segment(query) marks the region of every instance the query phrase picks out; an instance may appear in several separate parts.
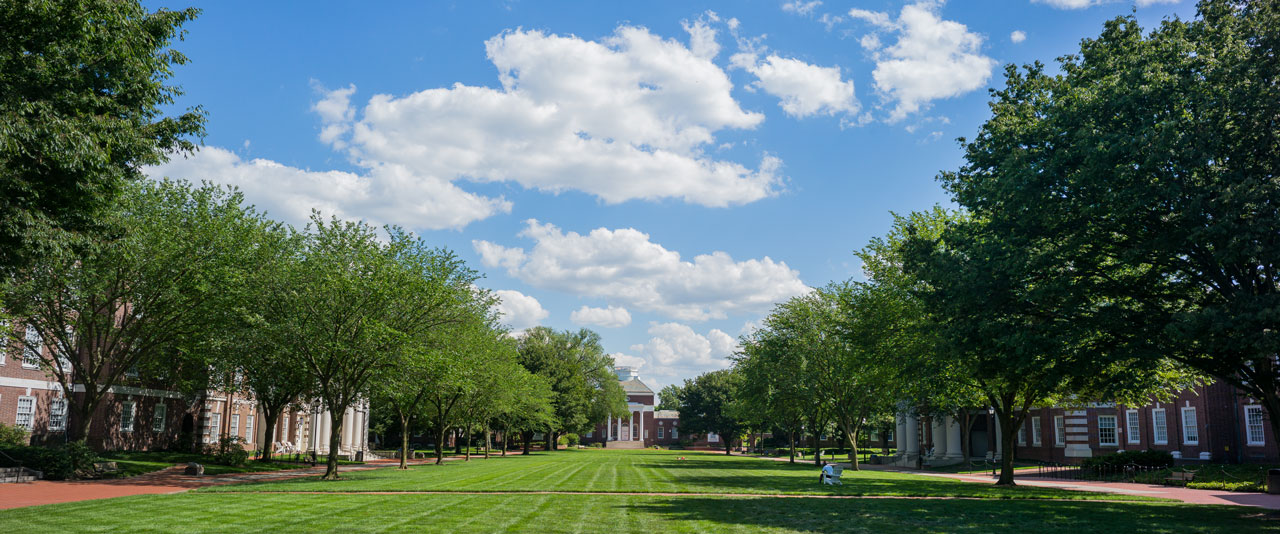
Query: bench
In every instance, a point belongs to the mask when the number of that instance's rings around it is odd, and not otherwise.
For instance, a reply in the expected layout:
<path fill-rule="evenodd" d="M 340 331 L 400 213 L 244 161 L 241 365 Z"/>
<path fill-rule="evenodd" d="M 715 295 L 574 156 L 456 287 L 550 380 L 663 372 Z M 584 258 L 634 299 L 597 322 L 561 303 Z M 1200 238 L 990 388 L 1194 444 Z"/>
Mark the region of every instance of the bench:
<path fill-rule="evenodd" d="M 1165 478 L 1166 481 L 1183 482 L 1189 482 L 1194 480 L 1195 471 L 1190 471 L 1184 470 L 1182 471 L 1175 471 L 1170 473 L 1170 476 Z"/>

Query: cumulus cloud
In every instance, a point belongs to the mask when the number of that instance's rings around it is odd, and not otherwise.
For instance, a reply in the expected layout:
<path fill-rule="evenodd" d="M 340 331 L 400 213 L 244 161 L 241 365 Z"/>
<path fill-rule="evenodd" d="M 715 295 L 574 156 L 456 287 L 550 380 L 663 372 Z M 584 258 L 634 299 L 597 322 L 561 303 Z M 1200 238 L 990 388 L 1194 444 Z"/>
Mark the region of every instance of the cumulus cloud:
<path fill-rule="evenodd" d="M 726 73 L 710 59 L 718 52 L 714 30 L 703 19 L 687 24 L 693 48 L 638 27 L 623 26 L 601 41 L 522 30 L 505 32 L 485 42 L 487 55 L 499 72 L 500 89 L 463 85 L 425 90 L 404 96 L 374 95 L 358 115 L 345 141 L 352 159 L 371 168 L 392 164 L 448 181 L 511 182 L 547 192 L 583 191 L 611 204 L 638 199 L 674 198 L 711 207 L 747 203 L 776 194 L 781 183 L 778 159 L 764 154 L 756 169 L 710 156 L 703 149 L 715 146 L 715 133 L 725 129 L 752 129 L 764 119 L 762 114 L 743 110 L 731 94 L 733 85 Z"/>
<path fill-rule="evenodd" d="M 244 160 L 234 153 L 217 147 L 205 147 L 190 157 L 173 159 L 165 164 L 147 169 L 147 175 L 195 181 L 205 180 L 241 188 L 248 200 L 274 217 L 297 226 L 305 225 L 313 208 L 327 216 L 364 220 L 373 224 L 392 224 L 426 229 L 460 228 L 473 221 L 510 211 L 512 204 L 500 198 L 490 198 L 464 191 L 450 182 L 414 173 L 411 169 L 397 165 L 379 166 L 361 174 L 339 171 L 312 171 L 293 167 L 265 159 Z"/>
<path fill-rule="evenodd" d="M 1058 9 L 1082 9 L 1104 4 L 1116 2 L 1120 0 L 1032 0 L 1032 3 L 1045 4 Z M 1146 7 L 1158 4 L 1175 4 L 1182 0 L 1136 0 L 1136 7 Z"/>
<path fill-rule="evenodd" d="M 758 78 L 753 86 L 780 99 L 780 107 L 790 116 L 800 118 L 816 115 L 856 114 L 859 108 L 854 92 L 854 82 L 841 79 L 841 71 L 838 66 L 824 67 L 814 65 L 795 59 L 771 55 L 747 69 Z"/>
<path fill-rule="evenodd" d="M 628 350 L 638 356 L 623 354 L 629 362 L 640 361 L 648 376 L 653 376 L 663 383 L 675 383 L 678 379 L 695 376 L 704 372 L 727 368 L 731 362 L 729 358 L 739 348 L 737 340 L 719 329 L 711 329 L 705 334 L 700 334 L 686 324 L 673 322 L 663 323 L 652 323 L 647 332 L 651 337 L 647 342 L 633 345 Z"/>
<path fill-rule="evenodd" d="M 1015 30 L 1010 35 L 1010 41 L 1016 44 L 1021 43 L 1026 40 L 1027 36 L 1026 32 L 1019 30 Z"/>
<path fill-rule="evenodd" d="M 736 261 L 729 254 L 719 251 L 696 256 L 690 261 L 682 259 L 680 254 L 651 241 L 648 235 L 633 228 L 617 229 L 598 228 L 584 235 L 530 219 L 520 236 L 536 242 L 530 250 L 478 240 L 472 244 L 486 267 L 502 267 L 510 275 L 534 287 L 561 291 L 583 297 L 602 298 L 612 303 L 685 321 L 696 321 L 724 318 L 731 314 L 765 312 L 775 303 L 808 290 L 796 271 L 768 257 Z"/>
<path fill-rule="evenodd" d="M 632 317 L 626 308 L 611 305 L 606 308 L 599 308 L 584 306 L 571 313 L 570 320 L 577 324 L 598 326 L 608 328 L 615 328 L 629 325 Z"/>
<path fill-rule="evenodd" d="M 521 331 L 538 325 L 549 316 L 549 312 L 545 310 L 537 299 L 514 290 L 495 290 L 494 293 L 500 300 L 497 307 L 503 318 L 503 322 L 516 331 Z"/>
<path fill-rule="evenodd" d="M 794 0 L 783 4 L 782 3 L 781 9 L 785 12 L 793 13 L 805 16 L 811 15 L 815 9 L 822 5 L 821 0 L 815 0 L 806 2 L 801 0 Z"/>
<path fill-rule="evenodd" d="M 862 45 L 872 52 L 876 65 L 873 76 L 877 90 L 896 103 L 888 118 L 889 122 L 896 122 L 928 107 L 933 100 L 958 96 L 980 88 L 988 81 L 996 61 L 982 54 L 983 37 L 957 22 L 942 19 L 939 15 L 940 4 L 936 2 L 919 2 L 904 6 L 895 20 L 887 13 L 853 9 L 847 14 L 872 26 L 873 32 L 891 34 L 898 38 L 894 44 L 882 48 L 880 36 L 861 39 Z"/>

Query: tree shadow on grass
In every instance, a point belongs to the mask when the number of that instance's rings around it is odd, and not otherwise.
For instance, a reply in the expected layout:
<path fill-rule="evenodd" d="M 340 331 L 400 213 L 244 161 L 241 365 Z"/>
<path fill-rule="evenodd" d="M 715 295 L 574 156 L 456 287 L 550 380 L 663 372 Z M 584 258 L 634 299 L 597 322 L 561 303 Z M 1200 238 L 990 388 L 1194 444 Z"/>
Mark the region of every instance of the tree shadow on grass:
<path fill-rule="evenodd" d="M 930 532 L 986 533 L 994 531 L 1077 534 L 1128 532 L 1157 533 L 1249 533 L 1280 532 L 1280 522 L 1256 519 L 1256 509 L 1224 507 L 1083 502 L 898 499 L 838 499 L 673 497 L 653 501 L 632 503 L 625 507 L 632 513 L 649 514 L 673 521 L 709 522 L 714 525 L 730 525 L 752 529 L 782 529 L 811 533 L 873 532 Z"/>

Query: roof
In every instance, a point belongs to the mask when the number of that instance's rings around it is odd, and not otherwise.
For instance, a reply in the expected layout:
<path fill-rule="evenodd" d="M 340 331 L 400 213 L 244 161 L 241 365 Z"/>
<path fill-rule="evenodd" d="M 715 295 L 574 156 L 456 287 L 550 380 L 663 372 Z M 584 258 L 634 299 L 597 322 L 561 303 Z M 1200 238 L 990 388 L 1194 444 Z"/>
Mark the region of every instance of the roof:
<path fill-rule="evenodd" d="M 620 384 L 626 394 L 653 394 L 653 391 L 640 381 L 637 379 L 620 381 Z"/>
<path fill-rule="evenodd" d="M 655 418 L 662 419 L 679 419 L 679 412 L 676 410 L 657 410 L 654 412 Z"/>

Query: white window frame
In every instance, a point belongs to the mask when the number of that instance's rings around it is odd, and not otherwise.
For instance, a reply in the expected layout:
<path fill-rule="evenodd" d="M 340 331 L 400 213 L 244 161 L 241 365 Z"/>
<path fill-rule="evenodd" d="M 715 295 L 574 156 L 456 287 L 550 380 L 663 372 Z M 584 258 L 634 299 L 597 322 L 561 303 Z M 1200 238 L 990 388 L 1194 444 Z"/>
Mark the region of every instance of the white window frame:
<path fill-rule="evenodd" d="M 671 439 L 678 439 L 678 435 L 677 428 L 673 427 L 671 430 Z"/>
<path fill-rule="evenodd" d="M 1126 442 L 1129 444 L 1139 444 L 1141 439 L 1140 422 L 1140 418 L 1139 411 L 1135 409 L 1128 409 L 1126 412 Z"/>
<path fill-rule="evenodd" d="M 121 401 L 120 424 L 119 430 L 122 432 L 133 432 L 136 418 L 136 401 Z"/>
<path fill-rule="evenodd" d="M 66 427 L 67 417 L 68 403 L 65 397 L 50 398 L 49 419 L 49 431 L 54 432 L 60 432 L 65 431 Z"/>
<path fill-rule="evenodd" d="M 1099 446 L 1106 447 L 1119 447 L 1118 418 L 1116 415 L 1097 415 L 1098 437 Z M 1111 437 L 1111 441 L 1104 441 L 1103 420 L 1105 419 L 1110 421 Z"/>
<path fill-rule="evenodd" d="M 152 431 L 156 433 L 161 433 L 165 431 L 167 420 L 167 405 L 162 402 L 158 402 L 153 409 Z"/>
<path fill-rule="evenodd" d="M 1034 446 L 1042 446 L 1043 442 L 1041 428 L 1041 417 L 1037 416 L 1031 418 L 1031 424 L 1032 442 Z"/>
<path fill-rule="evenodd" d="M 1181 419 L 1183 439 L 1183 444 L 1188 445 L 1198 445 L 1199 441 L 1198 422 L 1195 407 L 1182 407 L 1180 411 L 1181 413 Z M 1191 419 L 1189 427 L 1187 417 L 1189 413 Z"/>
<path fill-rule="evenodd" d="M 245 442 L 250 444 L 253 443 L 253 439 L 255 416 L 251 414 L 246 416 L 245 433 Z"/>
<path fill-rule="evenodd" d="M 231 414 L 230 429 L 230 435 L 233 437 L 239 437 L 239 430 L 240 414 L 238 413 Z"/>
<path fill-rule="evenodd" d="M 1244 406 L 1244 417 L 1246 433 L 1246 443 L 1250 446 L 1265 446 L 1265 428 L 1263 408 L 1259 405 L 1255 404 Z M 1256 413 L 1256 425 L 1251 419 Z"/>
<path fill-rule="evenodd" d="M 40 353 L 43 351 L 43 338 L 36 327 L 27 323 L 25 333 L 25 340 L 23 345 L 22 358 L 22 367 L 25 369 L 38 369 L 41 359 Z M 29 344 L 34 344 L 37 348 L 32 350 Z"/>
<path fill-rule="evenodd" d="M 1153 434 L 1153 444 L 1160 445 L 1168 445 L 1168 435 L 1167 414 L 1165 408 L 1153 408 L 1151 413 L 1153 424 L 1152 428 Z"/>
<path fill-rule="evenodd" d="M 15 426 L 30 431 L 33 429 L 35 417 L 36 405 L 36 397 L 32 396 L 19 396 L 17 399 L 17 404 L 15 420 Z"/>
<path fill-rule="evenodd" d="M 1026 437 L 1026 427 L 1025 422 L 1023 425 L 1019 425 L 1017 433 L 1017 445 L 1021 446 L 1025 446 L 1027 442 Z"/>
<path fill-rule="evenodd" d="M 657 438 L 660 439 L 665 439 L 664 432 L 664 427 L 660 426 L 659 426 L 657 430 Z"/>
<path fill-rule="evenodd" d="M 205 430 L 205 434 L 204 439 L 206 444 L 217 443 L 220 437 L 221 413 L 213 412 L 209 416 Z"/>
<path fill-rule="evenodd" d="M 1054 417 L 1054 428 L 1055 446 L 1060 447 L 1065 447 L 1066 442 L 1065 439 L 1065 423 L 1064 416 L 1058 415 Z"/>

